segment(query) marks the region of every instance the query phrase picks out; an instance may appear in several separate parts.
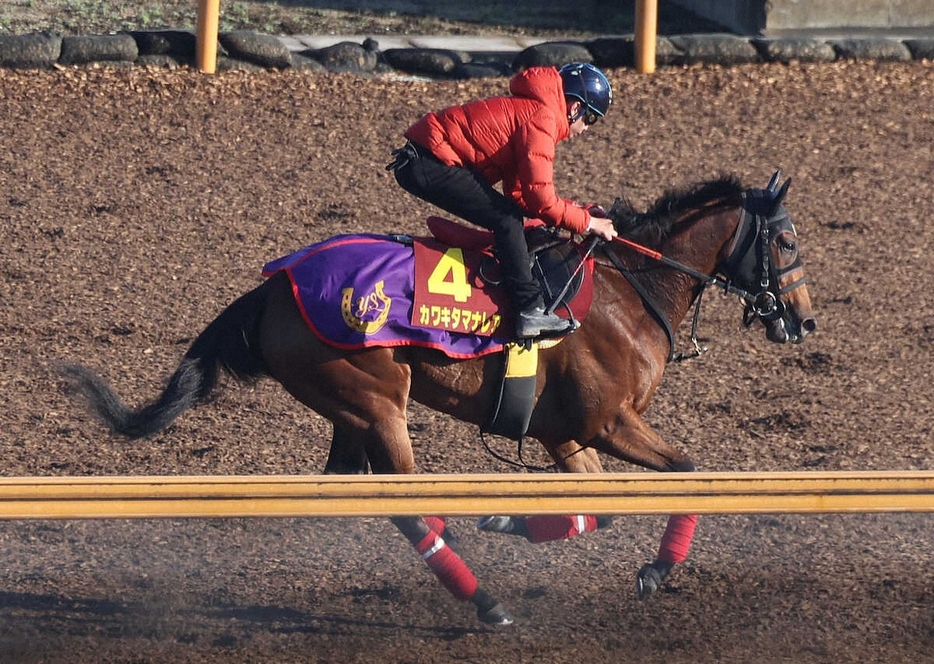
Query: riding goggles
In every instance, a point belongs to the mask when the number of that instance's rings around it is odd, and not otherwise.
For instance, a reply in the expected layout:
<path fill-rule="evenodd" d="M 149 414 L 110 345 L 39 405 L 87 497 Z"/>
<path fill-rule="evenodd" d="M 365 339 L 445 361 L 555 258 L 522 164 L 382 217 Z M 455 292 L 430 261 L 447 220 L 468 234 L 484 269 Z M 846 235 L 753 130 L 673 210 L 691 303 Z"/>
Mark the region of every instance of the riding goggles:
<path fill-rule="evenodd" d="M 585 125 L 592 126 L 600 119 L 601 115 L 589 106 L 583 105 L 576 115 L 569 119 L 571 124 L 572 124 L 582 117 Z"/>

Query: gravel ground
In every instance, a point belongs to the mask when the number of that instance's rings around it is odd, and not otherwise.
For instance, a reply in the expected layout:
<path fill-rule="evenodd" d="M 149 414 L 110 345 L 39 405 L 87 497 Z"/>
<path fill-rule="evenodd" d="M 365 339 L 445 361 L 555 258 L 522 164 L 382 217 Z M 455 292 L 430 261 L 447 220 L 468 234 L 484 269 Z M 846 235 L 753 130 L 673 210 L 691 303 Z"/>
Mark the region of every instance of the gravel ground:
<path fill-rule="evenodd" d="M 284 72 L 206 76 L 187 71 L 69 69 L 49 72 L 0 71 L 0 225 L 0 422 L 3 475 L 316 474 L 323 467 L 330 430 L 273 384 L 227 388 L 215 402 L 188 413 L 163 435 L 133 444 L 109 436 L 62 392 L 52 370 L 55 360 L 78 360 L 97 368 L 134 404 L 153 396 L 192 338 L 230 301 L 259 282 L 263 262 L 338 232 L 420 232 L 431 209 L 400 190 L 382 168 L 405 127 L 427 109 L 504 91 L 506 82 L 401 82 Z M 479 625 L 469 607 L 451 600 L 389 523 L 370 519 L 1 522 L 0 659 L 19 662 L 526 661 L 573 662 L 893 662 L 925 660 L 934 646 L 932 538 L 928 515 L 887 515 L 721 516 L 702 518 L 691 556 L 660 594 L 640 604 L 633 594 L 634 571 L 654 554 L 664 517 L 621 517 L 611 529 L 542 546 L 474 532 L 470 519 L 453 520 L 462 554 L 484 583 L 514 611 L 518 624 L 500 631 Z M 557 185 L 565 195 L 608 203 L 622 194 L 644 207 L 668 188 L 732 172 L 758 187 L 779 167 L 794 180 L 786 203 L 800 234 L 819 329 L 802 347 L 778 347 L 740 326 L 740 308 L 733 299 L 709 296 L 700 332 L 711 350 L 704 358 L 670 368 L 647 417 L 663 436 L 689 452 L 703 470 L 931 470 L 934 272 L 930 269 L 934 127 L 932 64 L 837 63 L 833 65 L 668 69 L 651 76 L 611 70 L 617 100 L 608 119 L 559 152 Z M 482 450 L 475 430 L 413 405 L 410 424 L 420 472 L 510 472 Z"/>

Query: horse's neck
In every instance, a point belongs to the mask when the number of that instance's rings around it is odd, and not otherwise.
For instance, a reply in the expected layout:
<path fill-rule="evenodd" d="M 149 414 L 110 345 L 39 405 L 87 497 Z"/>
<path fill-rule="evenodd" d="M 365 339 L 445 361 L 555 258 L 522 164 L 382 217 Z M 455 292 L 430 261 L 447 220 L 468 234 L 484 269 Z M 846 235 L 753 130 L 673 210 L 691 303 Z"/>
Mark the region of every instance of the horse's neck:
<path fill-rule="evenodd" d="M 663 242 L 659 250 L 662 255 L 706 275 L 712 275 L 727 253 L 727 248 L 739 222 L 740 208 L 721 208 L 706 212 L 702 210 L 691 214 L 679 223 L 679 228 Z M 657 276 L 645 285 L 675 327 L 685 318 L 702 286 L 696 278 L 674 269 L 659 270 Z"/>

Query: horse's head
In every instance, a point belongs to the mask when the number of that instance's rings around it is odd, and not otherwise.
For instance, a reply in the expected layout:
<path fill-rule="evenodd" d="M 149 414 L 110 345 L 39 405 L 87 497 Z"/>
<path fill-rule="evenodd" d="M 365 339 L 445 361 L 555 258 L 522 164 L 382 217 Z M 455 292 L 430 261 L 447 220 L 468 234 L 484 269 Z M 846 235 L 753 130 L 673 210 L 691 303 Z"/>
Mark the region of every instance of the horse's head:
<path fill-rule="evenodd" d="M 787 211 L 782 203 L 790 184 L 790 178 L 778 187 L 781 171 L 776 171 L 766 189 L 752 189 L 744 191 L 741 217 L 728 256 L 720 268 L 732 288 L 737 290 L 746 303 L 744 322 L 748 325 L 759 319 L 765 327 L 767 338 L 776 343 L 801 343 L 816 327 L 798 248 L 797 234 Z"/>

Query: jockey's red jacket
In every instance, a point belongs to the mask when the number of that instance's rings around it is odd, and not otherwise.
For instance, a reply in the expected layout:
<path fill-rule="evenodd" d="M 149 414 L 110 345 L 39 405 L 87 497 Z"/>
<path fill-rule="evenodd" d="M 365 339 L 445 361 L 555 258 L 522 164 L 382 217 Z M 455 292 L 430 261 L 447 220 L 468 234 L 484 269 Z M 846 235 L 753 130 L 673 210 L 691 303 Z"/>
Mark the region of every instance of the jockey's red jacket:
<path fill-rule="evenodd" d="M 464 167 L 477 172 L 492 186 L 502 181 L 503 193 L 517 202 L 528 217 L 541 219 L 548 224 L 564 228 L 576 233 L 584 233 L 590 224 L 590 213 L 572 201 L 557 195 L 553 182 L 556 145 L 569 137 L 569 124 L 562 80 L 557 70 L 551 67 L 533 67 L 515 75 L 510 81 L 510 95 L 484 99 L 426 114 L 405 132 L 406 138 L 429 150 L 446 165 Z"/>

